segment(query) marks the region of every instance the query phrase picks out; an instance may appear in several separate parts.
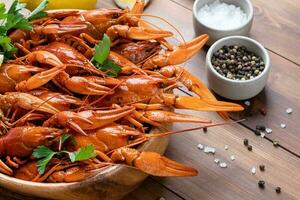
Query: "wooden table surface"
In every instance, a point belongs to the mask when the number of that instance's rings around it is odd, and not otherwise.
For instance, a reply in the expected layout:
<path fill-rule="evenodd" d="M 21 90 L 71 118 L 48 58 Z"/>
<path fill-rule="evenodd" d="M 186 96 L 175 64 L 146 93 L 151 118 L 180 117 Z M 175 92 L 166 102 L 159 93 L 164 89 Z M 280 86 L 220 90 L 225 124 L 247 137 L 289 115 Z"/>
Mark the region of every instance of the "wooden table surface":
<path fill-rule="evenodd" d="M 148 200 L 165 199 L 169 200 L 185 199 L 204 200 L 208 199 L 237 200 L 255 200 L 300 199 L 300 86 L 299 82 L 300 74 L 300 19 L 300 7 L 299 0 L 285 0 L 273 2 L 262 0 L 252 0 L 254 7 L 254 21 L 250 36 L 263 44 L 270 54 L 272 70 L 266 88 L 256 97 L 250 100 L 251 104 L 241 115 L 231 115 L 233 119 L 244 118 L 248 119 L 240 124 L 211 128 L 205 133 L 198 131 L 191 133 L 172 136 L 166 155 L 170 158 L 195 167 L 200 172 L 197 177 L 187 178 L 164 178 L 150 177 L 144 181 L 142 185 L 124 199 L 127 200 Z M 192 11 L 193 0 L 152 0 L 150 5 L 146 8 L 145 13 L 158 15 L 166 19 L 178 28 L 187 41 L 195 37 L 192 22 Z M 205 66 L 206 48 L 187 63 L 186 68 L 206 83 Z M 271 134 L 267 134 L 265 138 L 255 136 L 253 129 L 258 123 L 274 129 Z M 208 155 L 196 148 L 198 143 L 215 147 L 216 155 Z M 211 118 L 216 122 L 222 121 L 215 113 L 183 112 Z M 97 7 L 115 7 L 111 0 L 100 0 Z M 228 163 L 228 168 L 220 168 L 213 162 L 216 157 Z M 252 152 L 248 151 L 243 144 L 245 137 L 253 147 Z M 258 180 L 264 180 L 267 187 L 263 190 L 258 188 L 257 184 Z M 184 124 L 176 124 L 173 129 L 183 129 L 191 126 Z M 294 110 L 290 116 L 285 112 L 289 106 Z M 281 194 L 276 194 L 275 189 L 279 185 L 282 190 Z M 271 142 L 279 141 L 280 146 L 275 148 Z M 262 163 L 266 169 L 263 173 L 258 168 Z M 251 167 L 256 167 L 256 175 L 251 174 Z M 267 113 L 264 117 L 259 111 L 264 108 Z M 288 124 L 285 129 L 280 128 L 281 123 Z M 160 21 L 155 22 L 166 28 L 165 24 Z M 230 155 L 235 155 L 235 160 L 231 162 Z M 0 199 L 12 199 L 8 197 L 2 197 L 0 192 Z M 182 95 L 187 95 L 179 91 L 177 92 Z M 228 144 L 228 150 L 223 149 Z"/>

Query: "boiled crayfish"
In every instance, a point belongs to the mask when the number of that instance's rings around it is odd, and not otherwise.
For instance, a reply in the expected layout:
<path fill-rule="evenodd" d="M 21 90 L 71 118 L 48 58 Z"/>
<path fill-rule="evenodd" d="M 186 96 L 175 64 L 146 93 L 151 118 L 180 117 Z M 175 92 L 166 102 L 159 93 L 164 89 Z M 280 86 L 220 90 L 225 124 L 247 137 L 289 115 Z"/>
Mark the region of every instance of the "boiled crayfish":
<path fill-rule="evenodd" d="M 0 159 L 0 172 L 26 181 L 51 182 L 72 182 L 81 181 L 93 176 L 103 169 L 112 165 L 125 164 L 155 176 L 196 176 L 198 172 L 194 168 L 176 162 L 154 152 L 142 152 L 138 150 L 139 145 L 148 141 L 152 138 L 160 138 L 180 132 L 190 131 L 195 129 L 170 132 L 164 129 L 164 123 L 197 123 L 204 124 L 201 128 L 215 125 L 208 119 L 174 112 L 174 109 L 189 109 L 199 111 L 217 111 L 223 118 L 228 119 L 227 112 L 244 110 L 240 105 L 228 102 L 218 101 L 206 86 L 196 77 L 178 65 L 187 61 L 199 51 L 210 38 L 205 33 L 189 42 L 173 45 L 167 40 L 174 35 L 171 31 L 160 29 L 141 18 L 144 5 L 142 0 L 138 0 L 132 10 L 102 9 L 88 11 L 70 10 L 62 10 L 48 11 L 48 17 L 34 20 L 32 31 L 15 30 L 8 35 L 18 50 L 13 59 L 5 62 L 0 68 Z M 89 145 L 93 146 L 94 157 L 73 161 L 63 153 L 52 154 L 53 158 L 49 159 L 44 174 L 39 171 L 37 164 L 41 161 L 32 154 L 40 145 L 54 152 L 75 152 Z M 105 60 L 120 66 L 120 72 L 113 77 L 105 70 L 100 70 L 94 59 L 96 45 L 107 36 L 110 38 L 110 49 Z M 172 93 L 180 84 L 197 96 L 182 96 Z M 147 132 L 154 126 L 161 132 L 154 134 Z M 66 140 L 66 134 L 70 136 L 73 140 Z"/>

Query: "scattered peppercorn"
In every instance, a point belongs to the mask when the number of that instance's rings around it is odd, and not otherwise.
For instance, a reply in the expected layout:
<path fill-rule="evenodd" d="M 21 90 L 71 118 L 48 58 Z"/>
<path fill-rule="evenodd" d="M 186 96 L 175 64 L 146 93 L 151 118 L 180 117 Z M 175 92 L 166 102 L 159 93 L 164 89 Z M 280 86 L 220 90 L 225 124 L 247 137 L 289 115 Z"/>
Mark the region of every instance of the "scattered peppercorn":
<path fill-rule="evenodd" d="M 208 127 L 204 127 L 203 129 L 203 133 L 204 131 L 206 133 L 208 129 L 206 128 Z"/>
<path fill-rule="evenodd" d="M 258 184 L 259 188 L 264 189 L 265 187 L 265 181 L 261 180 L 259 180 Z"/>
<path fill-rule="evenodd" d="M 262 125 L 257 125 L 256 128 L 257 130 L 264 131 L 266 130 L 266 127 Z"/>
<path fill-rule="evenodd" d="M 260 113 L 264 116 L 266 116 L 267 113 L 265 108 L 261 108 L 260 111 Z"/>
<path fill-rule="evenodd" d="M 254 132 L 256 136 L 260 136 L 261 134 L 260 130 L 256 129 L 255 128 Z"/>
<path fill-rule="evenodd" d="M 260 75 L 265 68 L 265 64 L 262 58 L 258 56 L 254 53 L 250 51 L 244 46 L 233 45 L 229 46 L 224 46 L 213 54 L 211 61 L 213 66 L 218 73 L 227 78 L 235 80 L 247 80 L 252 79 L 257 76 Z"/>
<path fill-rule="evenodd" d="M 260 172 L 261 171 L 265 171 L 265 165 L 259 165 Z"/>
<path fill-rule="evenodd" d="M 277 141 L 273 141 L 273 145 L 274 147 L 278 147 L 279 146 L 279 142 Z"/>
<path fill-rule="evenodd" d="M 279 193 L 277 194 L 281 193 L 281 188 L 280 187 L 276 187 L 275 189 L 276 193 Z"/>
<path fill-rule="evenodd" d="M 248 139 L 244 139 L 243 143 L 244 143 L 245 146 L 248 146 L 249 142 Z"/>
<path fill-rule="evenodd" d="M 252 146 L 250 145 L 248 145 L 247 149 L 250 151 L 252 151 Z"/>

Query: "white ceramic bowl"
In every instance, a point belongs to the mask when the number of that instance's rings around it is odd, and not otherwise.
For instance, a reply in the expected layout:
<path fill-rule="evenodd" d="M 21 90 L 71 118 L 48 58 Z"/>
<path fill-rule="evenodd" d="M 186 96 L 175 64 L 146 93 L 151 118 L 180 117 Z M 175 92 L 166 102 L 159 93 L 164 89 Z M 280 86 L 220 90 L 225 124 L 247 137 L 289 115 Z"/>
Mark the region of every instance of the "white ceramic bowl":
<path fill-rule="evenodd" d="M 197 18 L 197 14 L 198 12 L 204 5 L 213 3 L 216 0 L 197 0 L 194 2 L 193 9 L 193 22 L 194 28 L 196 35 L 200 35 L 205 33 L 209 35 L 210 36 L 210 40 L 208 41 L 207 45 L 211 45 L 216 41 L 224 37 L 231 36 L 235 35 L 248 36 L 251 28 L 252 27 L 253 17 L 253 8 L 252 3 L 248 0 L 220 0 L 220 2 L 223 2 L 228 4 L 232 4 L 238 6 L 247 14 L 248 18 L 246 22 L 242 25 L 239 27 L 232 29 L 225 30 L 221 30 L 210 27 L 209 27 L 204 24 Z"/>
<path fill-rule="evenodd" d="M 254 40 L 250 38 L 242 36 L 231 36 L 219 40 L 212 45 L 208 51 L 206 58 L 206 62 L 208 81 L 209 87 L 219 95 L 229 99 L 236 100 L 242 100 L 251 98 L 255 96 L 262 91 L 266 84 L 270 70 L 270 59 L 267 51 L 261 44 Z M 265 64 L 265 67 L 262 73 L 252 79 L 242 81 L 240 80 L 233 80 L 225 77 L 220 74 L 216 71 L 212 65 L 211 60 L 212 57 L 215 52 L 225 45 L 242 45 L 246 46 L 248 50 L 254 52 L 258 56 L 262 58 Z"/>

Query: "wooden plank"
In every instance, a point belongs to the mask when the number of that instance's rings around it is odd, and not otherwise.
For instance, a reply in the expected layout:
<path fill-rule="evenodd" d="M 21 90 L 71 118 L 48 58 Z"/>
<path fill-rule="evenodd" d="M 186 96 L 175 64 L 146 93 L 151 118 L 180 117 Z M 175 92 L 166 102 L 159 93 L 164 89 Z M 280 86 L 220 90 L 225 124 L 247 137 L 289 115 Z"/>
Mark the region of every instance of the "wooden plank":
<path fill-rule="evenodd" d="M 147 178 L 141 185 L 141 186 L 125 197 L 124 200 L 158 200 L 162 197 L 168 200 L 169 199 L 176 200 L 180 200 L 183 198 L 181 198 L 169 190 L 162 186 L 162 185 L 155 181 L 151 178 Z M 32 198 L 17 194 L 13 192 L 9 192 L 5 189 L 4 188 L 0 188 L 0 200 L 33 200 Z M 35 200 L 43 200 L 35 198 L 34 199 Z"/>
<path fill-rule="evenodd" d="M 254 13 L 255 15 L 253 25 L 251 32 L 251 37 L 261 42 L 265 47 L 290 60 L 298 64 L 300 64 L 299 50 L 300 46 L 300 42 L 299 38 L 300 32 L 300 15 L 299 11 L 300 7 L 299 1 L 295 0 L 289 0 L 279 1 L 275 3 L 270 3 L 269 1 L 261 0 L 251 0 L 254 7 Z M 191 10 L 194 2 L 194 0 L 171 0 Z"/>
<path fill-rule="evenodd" d="M 271 59 L 272 67 L 270 77 L 266 89 L 259 95 L 253 99 L 254 105 L 252 112 L 251 111 L 252 116 L 246 118 L 248 119 L 244 124 L 250 127 L 254 127 L 258 124 L 264 124 L 274 130 L 272 134 L 267 136 L 272 140 L 277 140 L 286 148 L 300 155 L 300 135 L 298 134 L 300 131 L 300 126 L 297 126 L 298 120 L 297 120 L 300 116 L 300 106 L 299 102 L 300 98 L 300 86 L 297 82 L 300 75 L 300 70 L 297 65 L 269 51 Z M 191 11 L 171 1 L 157 1 L 153 0 L 145 12 L 161 16 L 177 27 L 188 41 L 195 36 L 192 23 L 192 15 Z M 186 69 L 196 75 L 206 83 L 205 60 L 205 52 L 203 51 L 189 61 Z M 293 107 L 294 113 L 290 116 L 285 115 L 285 109 L 288 107 Z M 257 112 L 261 107 L 265 107 L 268 114 L 264 117 Z M 99 6 L 111 7 L 115 5 L 110 1 L 102 1 L 102 5 Z M 280 127 L 280 123 L 287 123 L 287 128 L 283 130 Z M 166 27 L 165 24 L 160 21 L 155 21 L 156 23 Z"/>
<path fill-rule="evenodd" d="M 177 135 L 172 137 L 167 151 L 165 156 L 178 161 L 196 167 L 200 172 L 198 176 L 190 178 L 155 178 L 160 182 L 173 190 L 186 199 L 245 199 L 249 200 L 272 199 L 297 199 L 300 195 L 300 174 L 300 159 L 279 148 L 275 148 L 271 143 L 261 138 L 254 136 L 249 130 L 238 125 L 228 125 L 215 128 L 210 128 L 206 134 L 200 131 L 184 135 Z M 208 155 L 196 148 L 198 143 L 216 148 L 216 155 Z M 228 168 L 223 169 L 213 162 L 216 157 L 228 164 Z M 250 144 L 254 147 L 251 153 L 243 144 L 244 138 L 248 138 Z M 257 184 L 259 180 L 263 180 L 267 183 L 265 190 L 259 189 Z M 266 168 L 265 172 L 260 172 L 258 168 L 259 164 L 264 164 Z M 279 185 L 282 189 L 282 194 L 278 195 L 274 190 Z M 187 126 L 181 124 L 174 127 L 175 130 L 186 128 Z M 251 175 L 251 169 L 254 165 L 257 169 L 256 175 Z M 230 159 L 231 154 L 235 156 L 237 160 L 231 161 Z M 228 150 L 223 149 L 225 145 L 229 146 Z M 212 117 L 209 113 L 208 117 Z"/>
<path fill-rule="evenodd" d="M 226 126 L 210 130 L 208 134 L 197 135 L 195 134 L 174 136 L 171 141 L 166 156 L 197 167 L 200 172 L 199 176 L 191 178 L 156 178 L 160 182 L 178 193 L 186 199 L 297 199 L 300 195 L 299 191 L 296 189 L 300 187 L 299 178 L 299 168 L 300 162 L 298 158 L 279 148 L 274 148 L 270 142 L 261 138 L 254 136 L 252 132 L 238 125 L 234 126 Z M 299 98 L 294 92 L 297 83 L 292 90 L 285 86 L 288 82 L 295 83 L 296 78 L 289 78 L 286 74 L 291 67 L 293 74 L 299 74 L 298 67 L 274 54 L 271 54 L 273 65 L 273 71 L 266 91 L 272 93 L 268 95 L 268 100 L 271 99 L 278 103 L 269 105 L 272 101 L 267 103 L 270 109 L 267 118 L 271 115 L 273 108 L 287 102 L 291 102 L 290 106 L 295 106 L 294 109 L 298 109 L 296 103 Z M 186 38 L 192 38 L 194 35 L 191 22 L 191 12 L 167 1 L 154 1 L 145 12 L 156 14 L 166 18 L 172 23 L 179 26 L 179 30 L 185 30 L 183 33 Z M 215 156 L 229 163 L 228 169 L 222 169 L 215 165 L 213 161 L 214 157 L 205 154 L 196 148 L 197 143 L 201 143 L 217 147 L 218 151 Z M 205 53 L 202 52 L 189 63 L 188 68 L 192 72 L 205 80 L 204 59 Z M 265 164 L 267 169 L 265 173 L 257 172 L 257 175 L 252 175 L 250 171 L 252 166 L 258 167 L 259 164 Z M 250 142 L 253 146 L 253 152 L 249 152 L 242 144 L 245 137 L 249 138 Z M 262 190 L 258 189 L 257 182 L 260 178 L 266 180 L 266 189 Z M 274 189 L 277 185 L 282 187 L 283 193 L 279 195 L 275 193 Z M 229 156 L 233 154 L 238 158 L 233 162 L 229 160 Z M 177 130 L 187 127 L 183 125 L 179 125 L 174 128 Z M 223 149 L 225 144 L 230 146 L 228 152 Z M 298 144 L 291 144 L 292 141 L 287 140 L 288 147 Z M 280 71 L 280 66 L 285 66 L 285 73 Z M 288 132 L 286 136 L 282 136 L 282 140 L 292 135 Z M 219 119 L 209 113 L 209 117 L 217 120 Z M 283 113 L 278 110 L 272 116 Z M 297 151 L 298 146 L 293 147 Z M 296 135 L 294 139 L 298 139 Z"/>
<path fill-rule="evenodd" d="M 124 198 L 124 200 L 158 200 L 161 198 L 163 198 L 167 200 L 179 200 L 183 199 L 181 198 L 158 183 L 151 178 L 147 178 L 138 188 Z"/>
<path fill-rule="evenodd" d="M 300 75 L 300 68 L 296 65 L 269 51 L 270 56 L 272 63 L 272 67 L 269 79 L 266 88 L 257 96 L 251 100 L 251 107 L 244 112 L 238 115 L 233 113 L 232 115 L 235 119 L 242 118 L 247 118 L 247 121 L 242 123 L 254 129 L 257 124 L 261 124 L 273 129 L 273 133 L 267 136 L 269 139 L 279 141 L 281 145 L 295 153 L 300 155 L 300 134 L 299 136 L 300 127 L 298 123 L 300 116 L 300 106 L 299 102 L 300 98 L 300 84 L 298 84 L 298 78 Z M 205 59 L 205 53 L 202 53 L 191 60 L 187 69 L 194 74 L 199 77 L 205 82 L 207 82 L 206 78 L 205 65 L 204 61 Z M 289 115 L 285 112 L 288 107 L 293 108 L 293 114 Z M 261 115 L 260 110 L 262 108 L 266 109 L 267 115 L 265 116 Z M 281 123 L 287 124 L 287 128 L 283 129 L 279 127 Z"/>

